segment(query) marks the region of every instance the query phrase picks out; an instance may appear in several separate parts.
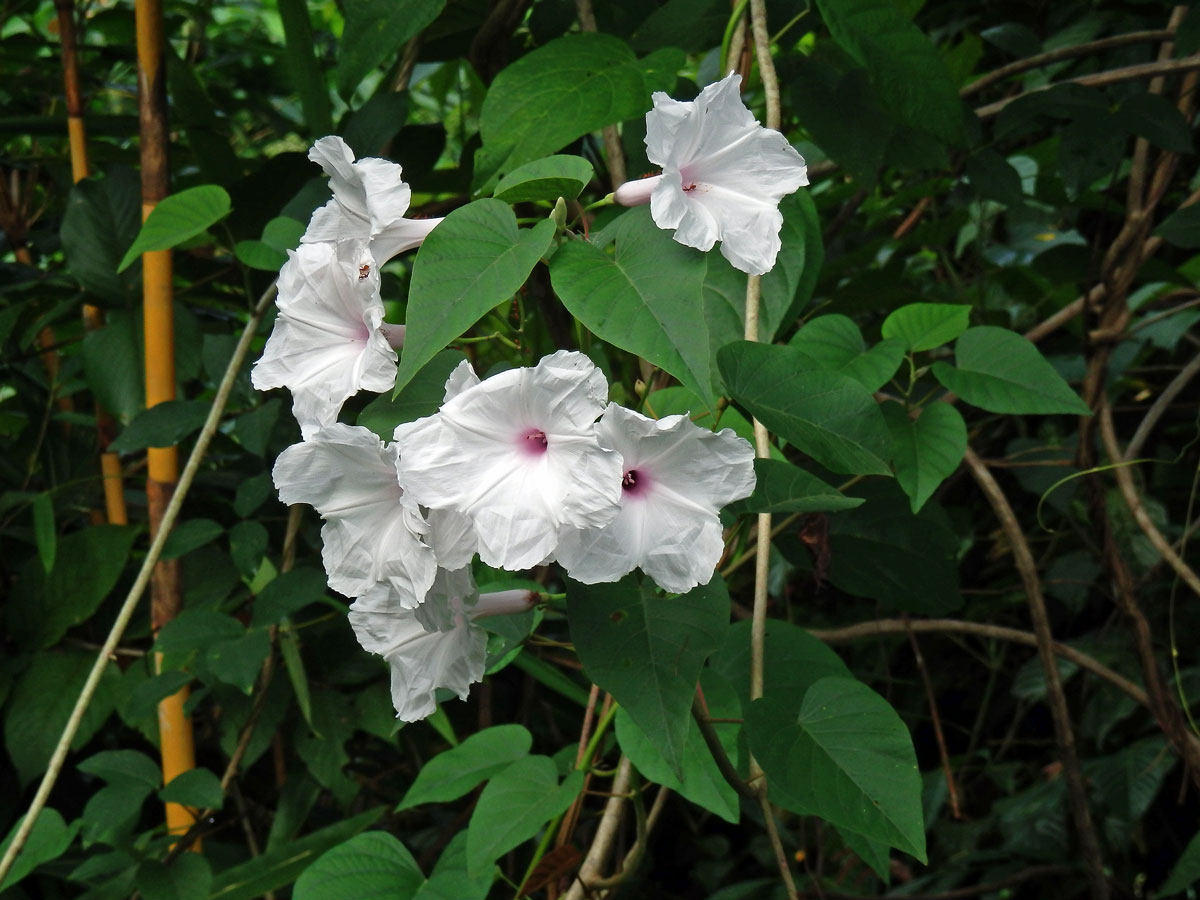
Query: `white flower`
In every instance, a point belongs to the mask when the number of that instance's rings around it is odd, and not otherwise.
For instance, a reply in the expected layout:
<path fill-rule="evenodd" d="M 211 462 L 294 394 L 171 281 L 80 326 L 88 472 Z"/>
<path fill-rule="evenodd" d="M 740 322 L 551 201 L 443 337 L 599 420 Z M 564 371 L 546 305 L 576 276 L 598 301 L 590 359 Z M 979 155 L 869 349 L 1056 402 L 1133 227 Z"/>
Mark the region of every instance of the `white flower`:
<path fill-rule="evenodd" d="M 649 200 L 654 221 L 660 228 L 675 229 L 674 240 L 706 252 L 720 239 L 722 253 L 736 268 L 751 274 L 763 274 L 771 269 L 781 246 L 779 200 L 808 183 L 805 161 L 780 132 L 760 126 L 740 99 L 740 75 L 734 73 L 704 88 L 694 102 L 677 102 L 660 91 L 653 94 L 654 109 L 646 115 L 647 132 L 645 141 L 649 160 L 664 169 L 661 175 L 624 184 L 615 193 L 616 202 L 633 206 Z"/>
<path fill-rule="evenodd" d="M 517 613 L 530 609 L 537 596 L 525 590 L 478 595 L 469 567 L 453 571 L 440 568 L 426 602 L 413 611 L 397 605 L 386 591 L 373 591 L 357 599 L 350 607 L 349 619 L 362 648 L 385 657 L 390 666 L 392 700 L 399 719 L 411 722 L 425 718 L 436 710 L 435 689 L 448 688 L 465 701 L 471 684 L 482 680 L 486 658 L 486 632 L 472 620 L 485 616 Z"/>
<path fill-rule="evenodd" d="M 371 592 L 404 609 L 421 604 L 434 580 L 437 565 L 434 551 L 421 540 L 428 528 L 414 500 L 401 489 L 396 470 L 397 445 L 386 445 L 365 427 L 334 424 L 280 453 L 273 470 L 274 483 L 284 504 L 306 503 L 315 507 L 325 520 L 322 532 L 324 563 L 331 588 L 353 598 Z"/>
<path fill-rule="evenodd" d="M 667 591 L 682 593 L 709 581 L 724 549 L 718 511 L 722 506 L 751 494 L 754 488 L 753 448 L 729 429 L 714 433 L 693 424 L 687 416 L 677 415 L 654 420 L 614 404 L 610 406 L 596 427 L 601 444 L 614 447 L 623 457 L 624 472 L 620 513 L 606 528 L 564 529 L 556 557 L 574 579 L 586 583 L 616 581 L 637 566 Z"/>
<path fill-rule="evenodd" d="M 263 353 L 250 374 L 253 386 L 260 390 L 286 386 L 293 392 L 293 411 L 306 437 L 325 425 L 335 422 L 343 402 L 361 389 L 383 392 L 392 389 L 397 369 L 397 354 L 389 342 L 394 336 L 402 340 L 403 329 L 383 324 L 384 309 L 379 292 L 379 277 L 365 242 L 349 242 L 306 244 L 291 252 L 279 275 L 277 305 L 280 311 Z"/>
<path fill-rule="evenodd" d="M 349 239 L 369 241 L 371 252 L 379 266 L 399 253 L 419 246 L 441 218 L 417 220 L 403 218 L 411 199 L 411 188 L 401 179 L 402 169 L 399 164 L 377 158 L 365 158 L 355 162 L 353 152 L 339 136 L 328 136 L 317 140 L 308 155 L 310 160 L 319 164 L 329 176 L 334 198 L 314 213 L 303 237 L 302 242 L 335 242 Z"/>
<path fill-rule="evenodd" d="M 620 454 L 600 448 L 594 433 L 594 421 L 604 410 L 608 384 L 600 371 L 580 352 L 558 351 L 532 368 L 509 369 L 474 385 L 466 373 L 458 370 L 450 378 L 451 397 L 436 415 L 398 426 L 394 435 L 401 448 L 399 471 L 407 492 L 431 510 L 453 510 L 472 519 L 484 563 L 496 567 L 521 570 L 545 561 L 553 555 L 561 526 L 600 527 L 613 519 L 621 492 Z"/>

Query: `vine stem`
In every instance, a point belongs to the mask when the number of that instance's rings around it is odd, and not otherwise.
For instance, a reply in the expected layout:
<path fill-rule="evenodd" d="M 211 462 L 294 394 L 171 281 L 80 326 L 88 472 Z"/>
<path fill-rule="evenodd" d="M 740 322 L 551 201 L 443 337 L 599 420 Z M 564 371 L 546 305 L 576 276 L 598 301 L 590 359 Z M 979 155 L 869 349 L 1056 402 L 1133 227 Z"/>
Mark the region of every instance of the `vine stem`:
<path fill-rule="evenodd" d="M 1048 705 L 1051 712 L 1069 800 L 1092 897 L 1096 900 L 1107 900 L 1111 893 L 1104 871 L 1103 861 L 1083 782 L 1068 708 L 1053 648 L 1054 642 L 1036 563 L 1024 533 L 1002 488 L 972 449 L 968 446 L 963 460 L 992 508 L 1006 536 L 1025 591 L 1046 683 Z"/>
<path fill-rule="evenodd" d="M 0 863 L 0 884 L 5 879 L 26 842 L 61 772 L 72 741 L 98 686 L 103 673 L 149 583 L 153 571 L 209 445 L 216 432 L 239 371 L 262 318 L 275 296 L 276 286 L 273 282 L 254 308 L 225 371 L 204 424 L 140 569 L 101 648 L 54 750 L 37 792 Z"/>
<path fill-rule="evenodd" d="M 751 639 L 750 697 L 752 701 L 763 696 L 765 641 L 771 532 L 771 514 L 762 512 L 758 517 L 758 526 Z M 781 124 L 779 83 L 771 54 L 771 40 L 767 21 L 766 0 L 750 0 L 751 28 L 766 104 L 766 126 L 777 131 Z M 758 762 L 750 756 L 750 781 L 754 784 L 762 809 L 765 825 L 789 900 L 798 900 L 798 894 L 767 793 L 766 783 Z M 745 321 L 745 340 L 759 341 L 759 312 L 761 293 L 761 276 L 751 275 L 747 282 Z M 771 452 L 767 428 L 755 417 L 753 423 L 756 457 L 768 458 Z"/>
<path fill-rule="evenodd" d="M 1133 65 L 1068 79 L 1028 91 L 976 108 L 975 113 L 979 119 L 987 119 L 995 116 L 1008 105 L 1016 100 L 1062 84 L 1076 84 L 1095 87 L 1102 87 L 1129 81 L 1200 70 L 1200 54 L 1195 54 L 1184 58 Z"/>

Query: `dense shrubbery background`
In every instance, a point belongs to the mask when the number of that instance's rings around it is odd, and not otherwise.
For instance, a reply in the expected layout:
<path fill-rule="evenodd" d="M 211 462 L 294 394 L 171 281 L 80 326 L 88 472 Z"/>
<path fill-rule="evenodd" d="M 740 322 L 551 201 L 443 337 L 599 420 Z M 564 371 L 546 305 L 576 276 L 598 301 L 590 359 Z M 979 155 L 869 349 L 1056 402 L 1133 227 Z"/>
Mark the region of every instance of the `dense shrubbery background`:
<path fill-rule="evenodd" d="M 769 685 L 795 694 L 844 665 L 894 706 L 911 733 L 922 778 L 928 864 L 780 803 L 781 841 L 805 896 L 955 896 L 1168 895 L 1200 876 L 1197 824 L 1200 748 L 1189 709 L 1197 695 L 1195 529 L 1200 220 L 1194 146 L 1200 13 L 1160 3 L 963 4 L 946 0 L 772 0 L 767 7 L 786 135 L 808 160 L 812 185 L 784 202 L 784 252 L 764 284 L 764 338 L 822 352 L 832 368 L 888 367 L 888 314 L 912 303 L 969 305 L 969 324 L 1025 332 L 1093 414 L 1069 415 L 1037 374 L 1036 355 L 985 330 L 976 348 L 909 331 L 877 399 L 925 402 L 953 388 L 968 429 L 967 459 L 935 403 L 925 430 L 889 413 L 896 478 L 835 475 L 785 446 L 786 457 L 866 503 L 855 510 L 780 500 L 770 563 Z M 359 153 L 402 162 L 417 215 L 440 216 L 494 190 L 501 173 L 557 151 L 584 157 L 596 172 L 578 203 L 598 201 L 621 179 L 600 129 L 618 123 L 621 164 L 631 178 L 651 171 L 642 142 L 652 89 L 686 100 L 723 74 L 719 58 L 740 40 L 723 0 L 596 0 L 592 54 L 540 52 L 580 26 L 568 0 L 166 2 L 172 191 L 219 184 L 232 199 L 232 212 L 174 252 L 177 398 L 168 415 L 143 416 L 139 263 L 116 271 L 140 228 L 134 11 L 130 3 L 89 3 L 79 11 L 79 58 L 93 178 L 71 186 L 55 5 L 8 0 L 0 13 L 0 231 L 0 521 L 2 578 L 0 834 L 27 808 L 81 685 L 148 548 L 143 448 L 195 439 L 249 313 L 329 189 L 304 154 L 314 138 L 337 132 Z M 426 722 L 397 728 L 384 665 L 359 648 L 321 569 L 318 516 L 277 503 L 269 474 L 275 455 L 299 438 L 285 393 L 254 393 L 244 365 L 165 555 L 178 560 L 185 611 L 154 638 L 146 605 L 140 607 L 86 714 L 62 776 L 3 897 L 282 897 L 314 859 L 369 827 L 368 837 L 294 891 L 309 897 L 512 897 L 542 826 L 559 811 L 557 781 L 575 765 L 593 676 L 616 694 L 637 689 L 648 668 L 615 665 L 624 650 L 603 625 L 639 588 L 567 588 L 554 568 L 530 573 L 557 600 L 491 638 L 493 672 L 465 704 L 449 700 Z M 608 896 L 733 899 L 784 896 L 760 809 L 721 780 L 697 730 L 683 785 L 623 708 L 598 732 L 591 789 L 563 843 L 587 853 L 621 752 L 634 759 L 637 799 L 614 838 L 615 852 L 645 851 Z M 481 373 L 566 348 L 585 349 L 609 375 L 615 398 L 665 414 L 699 408 L 674 381 L 561 304 L 544 265 L 522 289 L 419 371 L 396 399 L 356 398 L 342 416 L 380 431 L 436 410 L 446 372 L 465 354 Z M 694 598 L 724 636 L 700 678 L 711 727 L 738 734 L 753 591 L 751 516 L 742 516 L 717 580 Z M 189 682 L 198 771 L 161 798 L 216 811 L 200 825 L 201 853 L 172 854 L 162 824 L 155 702 Z M 482 730 L 506 725 L 448 767 L 455 773 L 529 751 L 555 759 L 526 798 L 455 793 L 436 772 L 396 811 L 429 759 Z M 740 337 L 744 278 L 710 253 L 692 352 L 718 372 L 718 347 Z M 94 404 L 113 413 L 132 525 L 104 525 Z M 495 835 L 523 813 L 532 821 L 494 883 L 466 876 L 467 826 Z M 404 322 L 413 254 L 383 270 L 389 319 Z M 745 101 L 764 119 L 762 82 L 750 48 L 729 62 L 745 75 Z M 720 425 L 747 429 L 754 402 L 734 390 Z M 519 202 L 522 225 L 547 216 L 552 203 Z M 82 304 L 101 306 L 108 324 L 85 332 Z M 424 882 L 384 832 L 398 836 L 431 880 Z M 514 585 L 508 574 L 477 571 L 479 584 Z M 362 871 L 372 857 L 386 874 L 374 889 Z M 1057 654 L 1058 692 L 1037 653 Z M 985 398 L 971 373 L 1007 384 Z M 747 746 L 729 737 L 725 748 L 745 769 Z M 606 207 L 587 222 L 594 233 L 614 219 Z M 241 761 L 226 789 L 218 782 L 237 751 Z M 568 876 L 571 851 L 550 854 Z M 723 624 L 726 586 L 735 624 Z"/>

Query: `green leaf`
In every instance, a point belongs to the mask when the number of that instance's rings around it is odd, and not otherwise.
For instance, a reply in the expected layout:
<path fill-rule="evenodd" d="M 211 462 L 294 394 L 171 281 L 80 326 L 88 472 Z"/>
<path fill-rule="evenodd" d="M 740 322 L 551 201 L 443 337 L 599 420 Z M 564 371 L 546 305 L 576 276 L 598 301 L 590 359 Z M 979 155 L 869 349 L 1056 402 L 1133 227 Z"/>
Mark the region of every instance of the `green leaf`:
<path fill-rule="evenodd" d="M 870 688 L 851 678 L 827 677 L 816 681 L 805 693 L 797 714 L 795 697 L 765 696 L 749 705 L 745 727 L 751 748 L 766 774 L 771 800 L 800 815 L 817 815 L 839 828 L 890 845 L 926 862 L 920 775 L 909 731 L 891 706 Z"/>
<path fill-rule="evenodd" d="M 1172 868 L 1166 880 L 1156 893 L 1157 896 L 1168 896 L 1185 891 L 1200 879 L 1200 832 L 1196 833 L 1190 840 Z"/>
<path fill-rule="evenodd" d="M 738 823 L 740 810 L 737 793 L 722 776 L 694 720 L 690 722 L 681 763 L 681 774 L 677 775 L 663 757 L 656 744 L 634 722 L 625 709 L 619 709 L 616 718 L 616 736 L 622 751 L 645 778 L 680 793 L 683 797 L 731 823 Z M 710 714 L 723 718 L 729 710 L 715 711 L 706 690 Z M 740 718 L 740 709 L 736 709 L 730 717 Z"/>
<path fill-rule="evenodd" d="M 648 209 L 632 209 L 623 214 L 591 242 L 574 240 L 562 246 L 550 262 L 551 285 L 569 311 L 598 337 L 622 349 L 642 357 L 677 378 L 712 407 L 715 403 L 709 346 L 704 319 L 703 281 L 705 273 L 704 256 L 675 242 L 668 233 L 654 225 Z M 615 252 L 609 252 L 608 242 L 615 244 Z"/>
<path fill-rule="evenodd" d="M 264 241 L 251 239 L 238 241 L 234 248 L 235 255 L 240 262 L 247 267 L 264 271 L 276 271 L 287 262 L 287 254 L 268 246 Z"/>
<path fill-rule="evenodd" d="M 159 798 L 165 803 L 175 803 L 199 809 L 212 808 L 221 808 L 223 801 L 223 793 L 219 780 L 215 774 L 206 768 L 195 768 L 184 771 L 174 778 L 158 792 Z"/>
<path fill-rule="evenodd" d="M 189 673 L 178 670 L 168 670 L 141 682 L 124 700 L 121 712 L 124 719 L 134 721 L 154 716 L 157 705 L 160 701 L 176 693 L 191 681 L 192 677 Z"/>
<path fill-rule="evenodd" d="M 467 357 L 459 350 L 443 350 L 436 354 L 412 376 L 406 385 L 393 395 L 384 394 L 367 404 L 358 415 L 357 424 L 368 428 L 387 441 L 391 441 L 397 425 L 434 414 L 442 405 L 445 393 L 445 384 L 450 374 Z"/>
<path fill-rule="evenodd" d="M 523 56 L 501 70 L 488 89 L 480 113 L 480 132 L 487 157 L 483 165 L 477 164 L 485 175 L 508 171 L 521 164 L 555 152 L 585 134 L 617 122 L 643 116 L 650 107 L 650 91 L 672 87 L 678 67 L 661 66 L 656 53 L 639 62 L 628 45 L 616 37 L 599 33 L 580 33 L 561 36 Z M 683 62 L 678 51 L 670 49 L 673 61 Z"/>
<path fill-rule="evenodd" d="M 1145 92 L 1131 95 L 1122 100 L 1114 117 L 1115 124 L 1120 128 L 1145 139 L 1151 143 L 1166 150 L 1183 154 L 1192 152 L 1193 144 L 1188 122 L 1173 102 L 1158 94 Z"/>
<path fill-rule="evenodd" d="M 956 556 L 960 543 L 943 510 L 936 503 L 926 503 L 915 517 L 911 511 L 909 500 L 892 481 L 857 486 L 855 493 L 865 497 L 867 502 L 858 508 L 838 513 L 830 521 L 831 562 L 828 576 L 835 586 L 851 595 L 873 599 L 891 608 L 930 615 L 942 615 L 961 606 Z"/>
<path fill-rule="evenodd" d="M 902 342 L 908 351 L 917 352 L 933 349 L 954 340 L 968 328 L 971 307 L 964 305 L 929 303 L 915 303 L 901 307 L 890 314 L 883 323 L 881 331 L 884 338 L 893 338 Z"/>
<path fill-rule="evenodd" d="M 280 623 L 283 619 L 311 604 L 322 601 L 326 595 L 326 577 L 323 571 L 310 567 L 298 567 L 290 571 L 281 573 L 264 588 L 255 600 L 251 627 L 260 628 Z"/>
<path fill-rule="evenodd" d="M 1200 248 L 1200 204 L 1195 204 L 1178 209 L 1172 213 L 1155 229 L 1154 234 L 1162 238 L 1174 246 L 1189 249 L 1195 249 Z"/>
<path fill-rule="evenodd" d="M 872 83 L 886 108 L 908 126 L 927 133 L 943 142 L 956 145 L 963 143 L 965 136 L 963 105 L 941 54 L 931 41 L 898 10 L 893 0 L 819 0 L 818 6 L 834 40 L 853 58 L 868 69 Z"/>
<path fill-rule="evenodd" d="M 8 621 L 13 634 L 37 648 L 52 647 L 72 627 L 88 620 L 115 586 L 123 570 L 138 529 L 126 526 L 97 525 L 58 538 L 54 568 L 47 574 L 39 560 L 31 560 L 21 568 L 19 580 L 7 604 Z"/>
<path fill-rule="evenodd" d="M 848 848 L 857 855 L 886 883 L 890 882 L 891 872 L 889 846 L 885 843 L 873 840 L 850 830 L 836 829 L 838 834 Z"/>
<path fill-rule="evenodd" d="M 314 136 L 329 134 L 333 129 L 329 96 L 324 74 L 314 46 L 312 27 L 309 17 L 309 6 L 306 0 L 278 0 L 278 9 L 285 37 L 283 61 L 294 89 L 300 100 L 308 133 Z"/>
<path fill-rule="evenodd" d="M 53 502 L 49 493 L 44 492 L 35 496 L 32 505 L 32 517 L 34 537 L 39 559 L 45 572 L 50 573 L 54 566 L 57 550 L 57 537 Z"/>
<path fill-rule="evenodd" d="M 134 270 L 120 276 L 118 266 L 125 249 L 135 238 L 141 226 L 141 199 L 139 177 L 133 169 L 122 166 L 110 168 L 101 176 L 93 176 L 74 185 L 70 190 L 59 234 L 70 274 L 92 294 L 117 303 L 128 303 L 138 292 L 139 271 Z"/>
<path fill-rule="evenodd" d="M 344 7 L 345 25 L 339 47 L 339 55 L 335 77 L 337 89 L 348 101 L 364 77 L 382 64 L 405 43 L 424 29 L 438 17 L 445 4 L 445 0 L 347 0 Z"/>
<path fill-rule="evenodd" d="M 245 695 L 250 695 L 257 681 L 263 663 L 270 651 L 270 639 L 266 629 L 251 629 L 240 637 L 210 645 L 205 652 L 205 664 L 218 680 L 238 687 Z"/>
<path fill-rule="evenodd" d="M 180 523 L 173 528 L 164 545 L 161 558 L 172 559 L 182 556 L 211 542 L 223 534 L 225 530 L 223 526 L 211 519 L 192 519 Z"/>
<path fill-rule="evenodd" d="M 160 201 L 145 220 L 133 243 L 126 252 L 117 269 L 119 274 L 144 253 L 169 249 L 199 234 L 229 214 L 232 202 L 224 188 L 214 185 L 200 185 L 169 196 Z"/>
<path fill-rule="evenodd" d="M 186 609 L 161 628 L 155 641 L 155 651 L 159 653 L 184 653 L 205 648 L 220 641 L 236 639 L 244 635 L 244 626 L 233 617 L 208 609 Z"/>
<path fill-rule="evenodd" d="M 144 408 L 142 351 L 133 317 L 122 311 L 111 311 L 107 325 L 85 333 L 82 344 L 84 371 L 88 386 L 105 410 L 122 422 L 127 423 Z"/>
<path fill-rule="evenodd" d="M 555 763 L 547 756 L 526 756 L 512 763 L 492 778 L 481 794 L 468 826 L 466 850 L 468 875 L 475 878 L 487 871 L 496 859 L 536 835 L 543 825 L 567 809 L 582 789 L 584 773 L 572 770 L 560 786 Z"/>
<path fill-rule="evenodd" d="M 789 342 L 789 346 L 795 347 L 827 370 L 847 375 L 860 383 L 869 391 L 877 391 L 894 376 L 904 357 L 905 343 L 889 337 L 868 350 L 858 327 L 850 317 L 838 314 L 814 317 L 798 331 Z"/>
<path fill-rule="evenodd" d="M 1005 158 L 994 150 L 982 149 L 971 153 L 966 160 L 966 174 L 972 187 L 980 197 L 998 202 L 1010 206 L 1018 206 L 1024 202 L 1024 193 L 1021 177 Z"/>
<path fill-rule="evenodd" d="M 634 574 L 612 584 L 583 585 L 568 581 L 567 600 L 571 636 L 586 674 L 601 688 L 608 690 L 656 745 L 675 773 L 681 773 L 694 687 L 705 660 L 721 643 L 729 613 L 729 597 L 722 578 L 715 575 L 710 583 L 679 596 L 659 597 L 652 581 L 639 582 Z"/>
<path fill-rule="evenodd" d="M 860 498 L 848 497 L 815 476 L 798 467 L 783 461 L 768 459 L 754 459 L 756 486 L 753 494 L 749 497 L 731 504 L 725 508 L 730 514 L 738 516 L 753 513 L 797 512 L 801 513 L 828 512 L 856 507 L 865 502 Z"/>
<path fill-rule="evenodd" d="M 822 370 L 816 361 L 794 348 L 740 341 L 725 346 L 718 354 L 718 362 L 728 391 L 756 418 L 829 470 L 841 474 L 890 474 L 886 459 L 889 441 L 885 423 L 871 392 L 849 376 Z"/>
<path fill-rule="evenodd" d="M 271 398 L 253 409 L 237 417 L 232 428 L 232 434 L 245 449 L 257 456 L 265 456 L 271 436 L 279 417 L 282 404 L 278 398 Z"/>
<path fill-rule="evenodd" d="M 41 864 L 57 859 L 65 853 L 73 841 L 78 828 L 78 823 L 68 827 L 61 815 L 52 808 L 45 808 L 40 813 L 23 847 L 6 876 L 0 884 L 0 893 L 5 892 L 23 879 Z M 24 815 L 14 823 L 10 832 L 0 846 L 0 858 L 4 855 L 11 843 L 16 831 L 24 820 Z"/>
<path fill-rule="evenodd" d="M 510 206 L 496 199 L 483 199 L 452 211 L 424 241 L 414 263 L 407 314 L 405 341 L 396 381 L 396 392 L 403 388 L 435 355 L 479 320 L 487 312 L 512 297 L 521 286 L 553 240 L 555 225 L 549 218 L 541 221 L 532 229 L 519 229 Z"/>
<path fill-rule="evenodd" d="M 302 871 L 326 850 L 341 843 L 371 825 L 384 811 L 384 807 L 378 807 L 305 836 L 288 841 L 256 858 L 222 871 L 215 878 L 208 900 L 257 900 L 265 893 L 292 883 Z"/>
<path fill-rule="evenodd" d="M 954 407 L 947 403 L 933 403 L 923 409 L 917 418 L 910 417 L 899 403 L 886 403 L 881 408 L 892 437 L 892 455 L 898 483 L 910 498 L 913 512 L 918 512 L 940 483 L 956 470 L 964 455 L 967 445 L 967 429 L 962 417 Z"/>
<path fill-rule="evenodd" d="M 410 900 L 425 881 L 419 865 L 404 845 L 392 835 L 383 831 L 370 831 L 358 835 L 326 852 L 302 873 L 295 886 L 293 897 L 297 900 L 343 900 L 349 896 L 361 900 Z"/>
<path fill-rule="evenodd" d="M 1020 335 L 999 327 L 982 326 L 968 329 L 955 344 L 955 367 L 940 361 L 933 365 L 932 372 L 940 383 L 968 403 L 991 412 L 1017 414 L 1067 414 L 1090 415 L 1091 411 L 1046 360 L 1032 343 Z"/>
<path fill-rule="evenodd" d="M 7 703 L 4 727 L 5 743 L 21 784 L 25 784 L 44 771 L 81 690 L 95 661 L 94 653 L 72 652 L 39 654 L 19 678 Z M 114 665 L 105 666 L 98 690 L 86 710 L 71 747 L 76 750 L 82 749 L 113 711 L 120 678 Z"/>
<path fill-rule="evenodd" d="M 567 155 L 553 155 L 518 167 L 501 179 L 492 194 L 495 198 L 511 204 L 520 202 L 543 201 L 553 202 L 559 197 L 569 200 L 576 198 L 595 175 L 592 165 L 582 157 Z"/>
<path fill-rule="evenodd" d="M 109 446 L 110 451 L 118 453 L 130 453 L 150 447 L 169 447 L 177 444 L 202 426 L 208 415 L 209 407 L 207 403 L 196 400 L 172 400 L 162 402 L 138 414 L 134 419 Z"/>
<path fill-rule="evenodd" d="M 96 753 L 77 765 L 78 770 L 102 778 L 109 783 L 128 781 L 143 785 L 150 791 L 157 790 L 161 783 L 161 772 L 158 764 L 143 753 L 131 750 L 119 750 Z"/>
<path fill-rule="evenodd" d="M 417 893 L 414 900 L 485 900 L 495 879 L 495 868 L 491 869 L 478 878 L 471 878 L 467 872 L 467 833 L 464 829 L 454 836 L 436 863 L 428 880 Z"/>
<path fill-rule="evenodd" d="M 533 740 L 527 729 L 520 725 L 510 724 L 491 727 L 470 736 L 460 744 L 432 758 L 421 769 L 412 785 L 396 808 L 396 812 L 425 803 L 445 803 L 462 797 L 477 786 L 517 760 L 527 756 Z"/>
<path fill-rule="evenodd" d="M 798 626 L 778 619 L 768 619 L 766 625 L 763 671 L 765 694 L 801 697 L 816 680 L 827 676 L 853 678 L 852 674 L 836 652 Z M 711 668 L 728 682 L 737 693 L 743 710 L 750 704 L 751 639 L 752 621 L 744 620 L 727 627 L 724 643 L 711 659 Z"/>
<path fill-rule="evenodd" d="M 197 853 L 186 853 L 169 865 L 154 859 L 145 859 L 138 867 L 135 880 L 138 890 L 145 900 L 204 900 L 208 897 L 213 878 L 210 864 L 205 857 Z"/>

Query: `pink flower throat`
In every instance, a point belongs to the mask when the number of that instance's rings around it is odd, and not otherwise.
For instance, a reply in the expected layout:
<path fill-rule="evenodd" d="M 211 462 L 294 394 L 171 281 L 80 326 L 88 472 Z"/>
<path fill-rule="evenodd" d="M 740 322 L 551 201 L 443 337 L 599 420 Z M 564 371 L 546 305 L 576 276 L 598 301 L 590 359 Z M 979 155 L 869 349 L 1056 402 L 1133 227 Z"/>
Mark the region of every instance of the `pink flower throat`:
<path fill-rule="evenodd" d="M 529 455 L 541 455 L 547 451 L 548 443 L 545 432 L 536 428 L 530 428 L 522 432 L 519 443 Z"/>
<path fill-rule="evenodd" d="M 627 470 L 622 479 L 622 485 L 623 493 L 627 495 L 638 496 L 643 494 L 647 491 L 649 484 L 649 480 L 644 472 L 634 469 Z"/>

